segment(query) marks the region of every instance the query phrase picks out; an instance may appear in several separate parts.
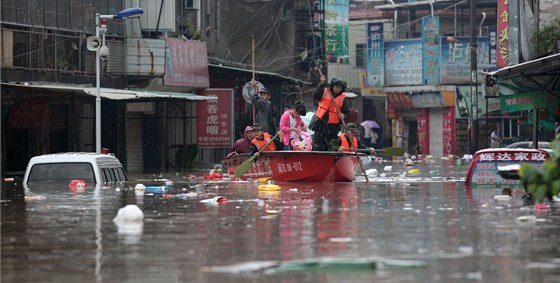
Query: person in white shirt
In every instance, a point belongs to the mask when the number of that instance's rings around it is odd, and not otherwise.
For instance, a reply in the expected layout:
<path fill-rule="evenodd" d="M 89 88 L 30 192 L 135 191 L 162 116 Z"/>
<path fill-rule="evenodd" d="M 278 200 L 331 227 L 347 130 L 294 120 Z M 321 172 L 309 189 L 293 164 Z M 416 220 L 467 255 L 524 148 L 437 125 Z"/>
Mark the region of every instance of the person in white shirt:
<path fill-rule="evenodd" d="M 501 139 L 499 135 L 499 131 L 498 128 L 494 128 L 496 129 L 491 133 L 491 142 L 490 147 L 493 148 L 499 148 L 500 146 L 500 141 Z"/>

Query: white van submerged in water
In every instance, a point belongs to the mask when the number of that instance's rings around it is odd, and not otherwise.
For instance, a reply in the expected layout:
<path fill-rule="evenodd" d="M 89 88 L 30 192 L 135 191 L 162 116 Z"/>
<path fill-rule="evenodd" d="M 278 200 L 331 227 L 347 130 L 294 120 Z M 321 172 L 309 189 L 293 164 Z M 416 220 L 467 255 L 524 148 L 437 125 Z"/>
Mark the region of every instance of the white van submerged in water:
<path fill-rule="evenodd" d="M 64 153 L 47 154 L 33 157 L 29 162 L 26 169 L 23 182 L 24 190 L 46 187 L 59 187 L 63 185 L 67 188 L 72 185 L 82 182 L 88 186 L 105 185 L 114 183 L 127 181 L 127 175 L 121 163 L 114 155 L 85 152 L 70 152 Z"/>

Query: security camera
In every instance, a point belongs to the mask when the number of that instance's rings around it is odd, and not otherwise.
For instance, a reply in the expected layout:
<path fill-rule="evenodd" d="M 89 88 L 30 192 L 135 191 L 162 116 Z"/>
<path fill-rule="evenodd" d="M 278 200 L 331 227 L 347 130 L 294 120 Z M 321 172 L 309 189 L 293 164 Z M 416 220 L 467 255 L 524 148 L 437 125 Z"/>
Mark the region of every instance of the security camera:
<path fill-rule="evenodd" d="M 109 50 L 107 46 L 106 45 L 102 45 L 98 52 L 99 52 L 99 55 L 102 60 L 106 60 L 108 58 L 109 54 Z"/>

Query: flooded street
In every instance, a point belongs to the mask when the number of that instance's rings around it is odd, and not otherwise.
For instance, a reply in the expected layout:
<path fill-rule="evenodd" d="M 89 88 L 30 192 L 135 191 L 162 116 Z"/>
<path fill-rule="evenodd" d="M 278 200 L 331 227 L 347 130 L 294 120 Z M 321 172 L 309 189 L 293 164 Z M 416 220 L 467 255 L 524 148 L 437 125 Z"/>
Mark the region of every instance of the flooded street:
<path fill-rule="evenodd" d="M 136 195 L 133 188 L 104 188 L 98 191 L 92 188 L 80 193 L 73 192 L 33 193 L 24 200 L 2 200 L 1 255 L 1 282 L 337 282 L 560 282 L 560 254 L 558 236 L 560 232 L 560 214 L 555 207 L 538 212 L 524 202 L 522 188 L 513 188 L 511 200 L 497 200 L 493 197 L 502 193 L 502 189 L 484 188 L 468 189 L 462 186 L 467 167 L 439 161 L 403 169 L 401 164 L 367 164 L 367 170 L 375 169 L 379 172 L 366 183 L 362 175 L 353 183 L 278 183 L 281 191 L 262 191 L 254 182 L 226 182 L 198 180 L 198 184 L 176 183 L 170 193 Z M 142 224 L 134 226 L 118 225 L 113 221 L 119 208 L 135 203 L 144 213 Z M 217 196 L 223 196 L 228 201 L 212 204 L 200 202 Z M 170 179 L 185 180 L 180 175 Z"/>

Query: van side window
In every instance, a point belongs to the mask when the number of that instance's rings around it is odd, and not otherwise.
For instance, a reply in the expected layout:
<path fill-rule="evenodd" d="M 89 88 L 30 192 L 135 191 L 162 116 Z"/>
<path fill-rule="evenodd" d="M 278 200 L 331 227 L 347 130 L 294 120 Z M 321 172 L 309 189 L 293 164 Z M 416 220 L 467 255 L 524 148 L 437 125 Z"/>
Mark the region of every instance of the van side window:
<path fill-rule="evenodd" d="M 119 167 L 115 169 L 116 171 L 117 176 L 119 176 L 119 181 L 127 181 L 127 178 L 126 173 L 125 173 L 123 168 Z"/>
<path fill-rule="evenodd" d="M 102 170 L 104 177 L 106 183 L 112 182 L 111 183 L 116 181 L 115 177 L 113 173 L 110 168 L 103 168 Z"/>
<path fill-rule="evenodd" d="M 116 167 L 111 169 L 113 174 L 114 174 L 117 182 L 126 181 L 126 179 L 122 173 L 123 173 L 121 168 Z"/>

